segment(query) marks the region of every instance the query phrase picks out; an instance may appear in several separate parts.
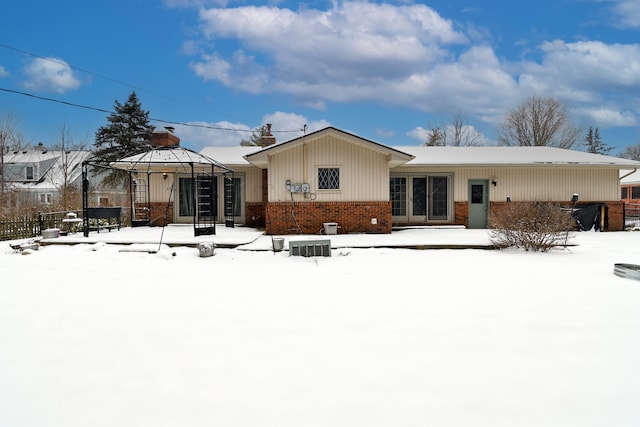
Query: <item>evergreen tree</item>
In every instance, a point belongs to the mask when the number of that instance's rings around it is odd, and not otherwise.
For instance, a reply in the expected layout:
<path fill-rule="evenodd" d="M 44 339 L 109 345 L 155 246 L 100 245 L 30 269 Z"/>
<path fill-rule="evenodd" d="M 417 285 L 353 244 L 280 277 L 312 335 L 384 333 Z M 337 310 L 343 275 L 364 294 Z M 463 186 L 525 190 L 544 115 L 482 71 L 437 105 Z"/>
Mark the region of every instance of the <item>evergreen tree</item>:
<path fill-rule="evenodd" d="M 422 146 L 445 146 L 447 138 L 446 131 L 439 127 L 433 127 L 429 132 L 427 136 L 427 141 Z"/>
<path fill-rule="evenodd" d="M 134 90 L 129 96 L 125 104 L 115 101 L 114 108 L 115 112 L 108 116 L 108 124 L 99 128 L 95 134 L 94 155 L 99 162 L 107 163 L 114 161 L 149 150 L 151 146 L 150 138 L 154 128 L 149 122 L 149 112 L 143 110 Z"/>
<path fill-rule="evenodd" d="M 587 150 L 590 153 L 607 155 L 613 148 L 602 142 L 598 128 L 596 126 L 595 130 L 590 126 L 584 139 Z"/>
<path fill-rule="evenodd" d="M 271 136 L 270 129 L 269 125 L 263 125 L 253 130 L 252 134 L 249 139 L 242 139 L 240 142 L 240 146 L 251 146 L 264 147 L 264 136 Z"/>

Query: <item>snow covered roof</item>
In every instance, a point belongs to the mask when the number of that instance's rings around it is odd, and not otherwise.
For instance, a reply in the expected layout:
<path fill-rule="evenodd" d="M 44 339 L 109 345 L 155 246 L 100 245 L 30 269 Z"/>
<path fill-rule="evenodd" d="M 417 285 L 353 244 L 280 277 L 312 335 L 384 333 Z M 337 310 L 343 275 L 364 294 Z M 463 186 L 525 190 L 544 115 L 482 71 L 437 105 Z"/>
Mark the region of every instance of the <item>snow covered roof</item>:
<path fill-rule="evenodd" d="M 416 157 L 406 164 L 410 166 L 426 165 L 431 166 L 459 166 L 463 165 L 472 166 L 552 166 L 583 165 L 628 168 L 640 168 L 640 162 L 621 158 L 578 151 L 545 146 L 531 147 L 505 147 L 499 146 L 457 147 L 446 146 L 440 147 L 406 146 L 408 147 L 395 147 Z"/>
<path fill-rule="evenodd" d="M 214 158 L 224 164 L 231 166 L 250 166 L 250 163 L 243 156 L 261 151 L 261 147 L 251 146 L 234 146 L 232 147 L 205 147 L 199 152 L 202 154 Z"/>
<path fill-rule="evenodd" d="M 640 162 L 621 158 L 553 147 L 507 147 L 489 146 L 467 147 L 452 147 L 398 146 L 392 149 L 415 157 L 403 164 L 407 166 L 552 166 L 585 165 L 597 167 L 614 167 L 627 170 L 640 169 Z M 267 150 L 257 147 L 207 147 L 202 150 L 202 154 L 215 158 L 228 165 L 250 165 L 242 156 L 250 155 L 254 158 L 258 152 Z"/>
<path fill-rule="evenodd" d="M 130 170 L 147 168 L 148 170 L 166 167 L 170 167 L 174 169 L 181 167 L 186 168 L 187 165 L 200 166 L 211 165 L 225 171 L 232 171 L 229 167 L 218 161 L 208 156 L 183 147 L 175 146 L 171 147 L 157 147 L 143 153 L 127 157 L 111 163 L 111 167 L 118 169 Z"/>
<path fill-rule="evenodd" d="M 82 171 L 81 163 L 90 157 L 91 152 L 86 150 L 74 150 L 66 151 L 39 148 L 6 153 L 4 160 L 4 180 L 16 188 L 36 190 L 57 190 L 63 181 L 73 182 L 80 177 Z M 32 167 L 33 179 L 27 179 L 26 170 L 28 166 Z"/>

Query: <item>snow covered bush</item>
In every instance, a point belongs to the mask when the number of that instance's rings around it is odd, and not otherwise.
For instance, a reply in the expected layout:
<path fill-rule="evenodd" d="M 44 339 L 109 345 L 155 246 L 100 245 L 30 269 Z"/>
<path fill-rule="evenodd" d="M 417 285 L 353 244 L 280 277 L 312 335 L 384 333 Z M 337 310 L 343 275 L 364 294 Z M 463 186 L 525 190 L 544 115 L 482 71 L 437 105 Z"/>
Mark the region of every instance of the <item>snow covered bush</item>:
<path fill-rule="evenodd" d="M 505 204 L 490 217 L 490 237 L 492 244 L 499 248 L 514 247 L 522 248 L 526 250 L 545 252 L 554 247 L 565 245 L 569 236 L 570 231 L 574 229 L 576 224 L 570 213 L 551 203 L 543 202 L 514 202 Z"/>

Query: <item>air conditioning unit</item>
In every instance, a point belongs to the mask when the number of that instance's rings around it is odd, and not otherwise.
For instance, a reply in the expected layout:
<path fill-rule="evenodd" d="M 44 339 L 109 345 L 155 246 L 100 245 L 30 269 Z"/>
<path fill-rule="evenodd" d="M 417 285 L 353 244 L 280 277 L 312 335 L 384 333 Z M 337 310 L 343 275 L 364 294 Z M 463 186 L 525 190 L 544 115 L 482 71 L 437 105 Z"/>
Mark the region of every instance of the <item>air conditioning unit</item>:
<path fill-rule="evenodd" d="M 289 241 L 289 255 L 293 256 L 314 257 L 318 256 L 329 257 L 331 256 L 331 242 L 327 238 L 322 240 L 311 240 Z"/>

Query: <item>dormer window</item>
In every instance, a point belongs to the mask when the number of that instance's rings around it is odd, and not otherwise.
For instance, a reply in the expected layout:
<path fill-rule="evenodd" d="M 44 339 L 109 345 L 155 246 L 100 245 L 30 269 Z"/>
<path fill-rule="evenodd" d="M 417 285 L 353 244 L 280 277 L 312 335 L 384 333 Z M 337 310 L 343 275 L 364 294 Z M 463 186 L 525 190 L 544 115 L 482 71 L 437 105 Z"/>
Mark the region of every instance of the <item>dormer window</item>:
<path fill-rule="evenodd" d="M 34 180 L 35 178 L 35 168 L 32 166 L 26 166 L 25 171 L 25 179 L 28 180 Z"/>

